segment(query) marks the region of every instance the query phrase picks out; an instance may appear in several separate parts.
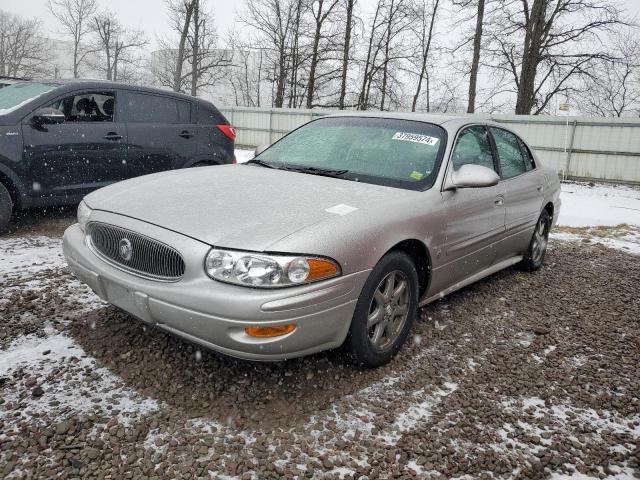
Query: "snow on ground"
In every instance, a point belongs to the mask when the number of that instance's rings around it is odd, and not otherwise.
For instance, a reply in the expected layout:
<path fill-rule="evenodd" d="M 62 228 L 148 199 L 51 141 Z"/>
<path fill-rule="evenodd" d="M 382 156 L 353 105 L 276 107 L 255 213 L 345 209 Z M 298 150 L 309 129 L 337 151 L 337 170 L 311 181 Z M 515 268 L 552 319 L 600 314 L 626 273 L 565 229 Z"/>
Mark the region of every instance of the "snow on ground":
<path fill-rule="evenodd" d="M 574 242 L 595 243 L 634 254 L 640 255 L 640 188 L 632 186 L 577 183 L 563 183 L 561 194 L 562 203 L 557 227 L 551 234 L 551 239 Z"/>
<path fill-rule="evenodd" d="M 563 183 L 561 196 L 562 204 L 558 224 L 562 226 L 577 227 L 612 226 L 623 224 L 640 226 L 640 188 L 618 185 L 609 185 L 599 184 L 593 185 L 582 183 Z"/>
<path fill-rule="evenodd" d="M 44 236 L 37 236 L 33 237 L 26 237 L 6 239 L 0 239 L 0 251 L 3 253 L 0 256 L 0 280 L 7 274 L 19 271 L 33 273 L 40 270 L 48 268 L 58 268 L 66 265 L 62 252 L 62 242 L 60 238 L 55 238 Z"/>
<path fill-rule="evenodd" d="M 59 411 L 71 410 L 83 414 L 98 413 L 104 415 L 116 411 L 119 424 L 128 425 L 132 417 L 137 418 L 145 414 L 158 409 L 158 403 L 154 400 L 143 397 L 125 387 L 122 380 L 105 368 L 97 366 L 95 359 L 87 356 L 82 348 L 70 337 L 51 328 L 46 328 L 44 338 L 33 335 L 23 337 L 13 342 L 0 356 L 0 376 L 9 376 L 18 370 L 24 375 L 26 388 L 19 384 L 14 384 L 13 388 L 6 388 L 3 392 L 4 401 L 21 403 L 21 416 L 26 417 L 33 416 L 37 417 L 43 413 L 51 411 L 50 404 L 55 403 Z M 47 401 L 43 402 L 36 393 L 31 394 L 30 385 L 41 385 L 47 395 Z M 73 364 L 73 374 L 56 375 L 66 364 Z"/>
<path fill-rule="evenodd" d="M 254 150 L 242 149 L 236 149 L 235 152 L 236 159 L 238 163 L 244 163 L 253 158 L 254 158 Z"/>

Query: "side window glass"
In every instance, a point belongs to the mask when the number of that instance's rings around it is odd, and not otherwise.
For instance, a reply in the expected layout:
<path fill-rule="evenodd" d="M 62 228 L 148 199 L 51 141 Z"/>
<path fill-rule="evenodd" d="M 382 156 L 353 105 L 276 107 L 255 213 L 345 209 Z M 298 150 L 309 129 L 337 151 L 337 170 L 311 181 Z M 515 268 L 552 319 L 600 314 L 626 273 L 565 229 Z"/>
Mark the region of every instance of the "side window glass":
<path fill-rule="evenodd" d="M 73 95 L 55 101 L 51 106 L 63 112 L 65 116 L 65 122 L 113 122 L 113 118 L 115 109 L 115 96 L 113 92 L 85 92 L 85 93 Z"/>
<path fill-rule="evenodd" d="M 481 126 L 473 126 L 465 129 L 459 136 L 453 151 L 453 166 L 455 170 L 466 164 L 471 164 L 484 166 L 495 171 L 495 168 L 491 146 L 487 132 L 485 128 Z"/>
<path fill-rule="evenodd" d="M 178 123 L 191 123 L 191 103 L 184 101 L 177 101 L 178 113 Z"/>
<path fill-rule="evenodd" d="M 535 168 L 535 161 L 532 154 L 530 150 L 522 140 L 518 137 L 518 142 L 521 148 L 525 161 L 525 167 L 527 171 L 529 171 Z"/>
<path fill-rule="evenodd" d="M 129 92 L 127 104 L 129 120 L 134 123 L 159 123 L 172 124 L 179 123 L 178 101 L 167 97 Z"/>
<path fill-rule="evenodd" d="M 527 171 L 523 155 L 517 137 L 513 134 L 500 128 L 490 127 L 494 139 L 496 144 L 501 170 L 502 178 L 507 179 L 517 176 Z"/>

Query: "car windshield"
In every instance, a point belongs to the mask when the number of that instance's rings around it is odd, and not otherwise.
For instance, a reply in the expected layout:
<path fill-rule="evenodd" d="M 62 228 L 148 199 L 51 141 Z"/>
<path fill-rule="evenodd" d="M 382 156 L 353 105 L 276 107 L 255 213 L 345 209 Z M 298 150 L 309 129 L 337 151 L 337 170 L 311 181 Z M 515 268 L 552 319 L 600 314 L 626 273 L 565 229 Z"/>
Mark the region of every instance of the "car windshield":
<path fill-rule="evenodd" d="M 431 187 L 435 179 L 446 142 L 446 132 L 436 125 L 418 121 L 359 117 L 330 117 L 316 120 L 294 131 L 260 154 L 256 159 L 276 168 L 299 169 L 321 174 L 333 173 L 341 178 L 382 185 L 419 190 Z"/>
<path fill-rule="evenodd" d="M 24 82 L 10 85 L 0 89 L 0 115 L 8 114 L 12 112 L 41 95 L 53 90 L 55 87 L 51 85 L 32 82 Z"/>

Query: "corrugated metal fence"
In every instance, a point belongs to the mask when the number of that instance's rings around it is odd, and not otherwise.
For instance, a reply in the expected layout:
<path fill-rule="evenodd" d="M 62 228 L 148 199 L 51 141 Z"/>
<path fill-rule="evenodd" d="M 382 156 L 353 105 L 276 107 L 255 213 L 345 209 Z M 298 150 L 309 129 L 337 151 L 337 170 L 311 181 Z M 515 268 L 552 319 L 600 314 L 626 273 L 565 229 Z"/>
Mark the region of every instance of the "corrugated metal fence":
<path fill-rule="evenodd" d="M 598 119 L 583 117 L 565 117 L 498 115 L 489 116 L 479 114 L 478 118 L 488 118 L 508 126 L 522 135 L 535 150 L 545 164 L 557 170 L 562 177 L 573 178 L 616 181 L 640 183 L 640 119 Z M 272 143 L 293 129 L 310 120 L 333 112 L 328 110 L 278 109 L 234 107 L 222 107 L 221 110 L 238 131 L 237 145 L 254 146 Z"/>

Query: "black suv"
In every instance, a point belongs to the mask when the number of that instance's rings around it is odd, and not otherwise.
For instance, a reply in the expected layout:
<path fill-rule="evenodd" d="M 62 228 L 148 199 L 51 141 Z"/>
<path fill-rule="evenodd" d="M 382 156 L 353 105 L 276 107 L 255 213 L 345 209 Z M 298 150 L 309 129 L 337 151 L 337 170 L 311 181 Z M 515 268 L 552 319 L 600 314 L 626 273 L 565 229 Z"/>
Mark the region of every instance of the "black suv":
<path fill-rule="evenodd" d="M 7 225 L 14 209 L 77 203 L 87 193 L 108 184 L 132 177 L 173 169 L 197 166 L 235 163 L 234 148 L 235 130 L 213 104 L 197 98 L 165 91 L 102 81 L 56 81 L 19 82 L 0 89 L 0 232 Z"/>

